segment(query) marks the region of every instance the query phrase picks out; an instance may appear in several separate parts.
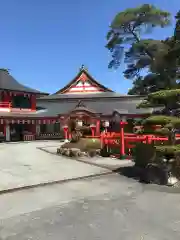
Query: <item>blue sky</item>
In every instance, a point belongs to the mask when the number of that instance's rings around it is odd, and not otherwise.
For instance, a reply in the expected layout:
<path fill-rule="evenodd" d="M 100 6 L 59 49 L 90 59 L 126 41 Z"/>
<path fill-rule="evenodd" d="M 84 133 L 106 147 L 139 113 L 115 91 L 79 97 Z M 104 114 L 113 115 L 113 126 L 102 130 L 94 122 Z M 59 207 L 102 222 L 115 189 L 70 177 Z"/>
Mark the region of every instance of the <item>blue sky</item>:
<path fill-rule="evenodd" d="M 126 93 L 129 87 L 131 87 L 131 81 L 124 78 L 122 73 L 124 69 L 123 65 L 116 71 L 108 69 L 108 63 L 110 59 L 110 55 L 105 48 L 106 41 L 105 37 L 110 23 L 115 15 L 117 13 L 129 7 L 133 7 L 147 2 L 136 0 L 123 1 L 117 0 L 90 0 L 92 1 L 83 0 L 1 0 L 1 7 L 0 22 L 1 48 L 0 67 L 9 68 L 14 77 L 21 82 L 32 87 L 51 93 L 56 91 L 70 81 L 77 73 L 80 66 L 84 63 L 88 68 L 90 73 L 100 82 L 116 91 L 122 93 Z M 152 0 L 148 2 L 169 11 L 174 15 L 180 8 L 180 4 L 179 0 Z M 172 33 L 173 27 L 162 30 L 158 29 L 153 34 L 155 38 L 164 38 Z"/>

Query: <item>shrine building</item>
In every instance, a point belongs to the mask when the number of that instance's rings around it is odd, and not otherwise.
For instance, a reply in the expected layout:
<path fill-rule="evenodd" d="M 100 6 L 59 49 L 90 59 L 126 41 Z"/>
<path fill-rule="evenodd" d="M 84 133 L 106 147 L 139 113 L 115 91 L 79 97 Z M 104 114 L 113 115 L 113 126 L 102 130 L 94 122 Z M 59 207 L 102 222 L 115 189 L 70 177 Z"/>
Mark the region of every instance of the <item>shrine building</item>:
<path fill-rule="evenodd" d="M 123 118 L 132 123 L 133 120 L 139 118 L 143 118 L 152 113 L 152 109 L 137 109 L 136 107 L 139 102 L 143 100 L 143 97 L 132 95 L 124 95 L 117 93 L 106 87 L 99 82 L 82 66 L 76 76 L 65 86 L 53 94 L 44 93 L 40 91 L 24 86 L 12 77 L 6 69 L 0 69 L 0 136 L 4 136 L 5 141 L 15 141 L 24 140 L 45 139 L 60 138 L 63 132 L 63 128 L 67 123 L 69 119 L 75 119 L 79 125 L 89 125 L 94 124 L 96 129 L 96 135 L 100 135 L 101 128 L 105 122 L 110 122 L 117 118 L 119 119 Z"/>

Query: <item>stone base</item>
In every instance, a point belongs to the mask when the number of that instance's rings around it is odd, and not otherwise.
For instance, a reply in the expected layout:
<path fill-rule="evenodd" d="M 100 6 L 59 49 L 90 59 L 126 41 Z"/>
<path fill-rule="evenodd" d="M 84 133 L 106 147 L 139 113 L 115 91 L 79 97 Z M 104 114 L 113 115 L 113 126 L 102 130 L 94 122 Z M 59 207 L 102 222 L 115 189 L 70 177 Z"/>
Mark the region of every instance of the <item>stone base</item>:
<path fill-rule="evenodd" d="M 59 147 L 61 148 L 57 148 L 57 154 L 62 155 L 69 157 L 92 157 L 96 156 L 100 154 L 100 150 L 92 150 L 94 149 L 87 151 L 89 152 L 82 152 L 80 149 L 76 148 L 65 148 Z"/>

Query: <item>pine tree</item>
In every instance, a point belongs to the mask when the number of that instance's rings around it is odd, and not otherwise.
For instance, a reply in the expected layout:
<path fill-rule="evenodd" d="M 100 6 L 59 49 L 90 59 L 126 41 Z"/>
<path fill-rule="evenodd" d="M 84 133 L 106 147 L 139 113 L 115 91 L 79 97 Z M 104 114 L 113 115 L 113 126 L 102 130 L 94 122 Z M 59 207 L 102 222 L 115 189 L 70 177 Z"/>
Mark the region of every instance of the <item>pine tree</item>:
<path fill-rule="evenodd" d="M 171 172 L 176 176 L 180 177 L 180 170 L 179 165 L 180 161 L 177 156 L 180 156 L 180 145 L 177 140 L 175 134 L 180 128 L 180 89 L 166 89 L 168 90 L 163 90 L 152 93 L 149 94 L 146 99 L 139 104 L 138 108 L 145 108 L 150 107 L 154 108 L 154 114 L 147 118 L 142 121 L 143 128 L 141 131 L 142 134 L 149 133 L 157 135 L 163 135 L 168 137 L 168 142 L 161 145 L 155 145 L 157 156 L 158 156 L 155 161 L 158 167 L 165 165 L 161 165 L 162 157 L 166 157 L 166 166 L 168 169 L 170 165 Z M 166 58 L 162 60 L 167 63 L 165 68 L 168 72 L 169 82 L 172 79 L 178 79 L 179 75 L 179 69 L 180 57 L 179 52 L 180 46 L 179 24 L 179 20 L 180 14 L 178 13 L 176 17 L 177 20 L 173 38 L 172 36 L 168 41 L 171 47 L 167 54 L 164 58 Z M 158 125 L 161 127 L 157 129 L 152 129 L 154 125 Z M 170 164 L 170 160 L 173 162 Z"/>

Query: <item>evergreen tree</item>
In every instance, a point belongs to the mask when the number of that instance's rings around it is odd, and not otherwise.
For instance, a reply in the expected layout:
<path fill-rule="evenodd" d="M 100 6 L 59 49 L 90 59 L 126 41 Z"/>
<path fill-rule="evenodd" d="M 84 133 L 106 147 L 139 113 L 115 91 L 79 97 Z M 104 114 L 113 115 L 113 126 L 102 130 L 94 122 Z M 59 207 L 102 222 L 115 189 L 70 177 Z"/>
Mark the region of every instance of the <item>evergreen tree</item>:
<path fill-rule="evenodd" d="M 156 158 L 155 161 L 157 168 L 161 167 L 165 169 L 163 164 L 162 166 L 162 156 L 165 157 L 167 161 L 166 162 L 166 170 L 168 169 L 176 176 L 180 177 L 179 158 L 176 157 L 180 155 L 180 145 L 177 140 L 175 136 L 177 129 L 179 132 L 180 126 L 180 89 L 167 89 L 148 94 L 147 98 L 139 104 L 138 108 L 154 107 L 154 114 L 147 118 L 142 121 L 143 128 L 140 133 L 149 133 L 157 135 L 163 135 L 168 137 L 168 142 L 160 146 L 155 145 L 157 156 L 161 156 Z M 166 55 L 163 60 L 164 61 L 166 68 L 164 67 L 168 73 L 169 82 L 173 79 L 178 79 L 180 58 L 179 51 L 180 48 L 179 43 L 179 12 L 176 17 L 177 21 L 173 37 L 167 40 L 169 45 L 171 45 L 171 48 Z M 146 165 L 151 167 L 148 167 L 151 172 L 155 165 L 154 164 Z M 154 125 L 158 125 L 161 127 L 157 129 L 152 129 Z M 169 175 L 166 175 L 166 183 Z M 169 66 L 165 64 L 169 63 Z M 170 165 L 170 160 L 172 161 Z"/>
<path fill-rule="evenodd" d="M 176 81 L 179 77 L 179 66 L 180 62 L 176 55 L 180 55 L 179 37 L 180 33 L 179 29 L 180 27 L 180 12 L 177 13 L 176 18 L 176 26 L 174 32 L 174 36 L 168 38 L 164 40 L 148 39 L 143 38 L 144 34 L 156 27 L 164 27 L 170 24 L 170 13 L 161 10 L 152 5 L 146 4 L 136 8 L 126 10 L 117 14 L 111 25 L 107 36 L 108 42 L 106 46 L 112 53 L 112 60 L 109 64 L 110 68 L 114 67 L 117 68 L 121 63 L 123 58 L 127 67 L 124 73 L 125 78 L 134 79 L 133 88 L 128 92 L 131 94 L 140 94 L 142 95 L 164 89 L 172 89 L 179 88 L 179 82 Z M 148 72 L 148 74 L 145 78 L 140 76 L 141 70 L 145 68 Z M 141 78 L 142 82 L 139 82 Z"/>
<path fill-rule="evenodd" d="M 157 55 L 161 54 L 165 54 L 168 50 L 166 45 L 162 41 L 151 39 L 146 39 L 142 37 L 146 34 L 150 32 L 153 28 L 158 27 L 164 27 L 170 24 L 170 14 L 167 12 L 159 9 L 152 5 L 144 4 L 139 7 L 135 8 L 131 8 L 117 14 L 112 22 L 110 26 L 110 30 L 107 35 L 107 40 L 108 42 L 106 46 L 112 53 L 112 60 L 109 64 L 109 68 L 115 67 L 116 69 L 120 64 L 123 58 L 126 64 L 127 62 L 127 68 L 124 73 L 125 77 L 130 78 L 134 78 L 139 74 L 140 70 L 144 68 L 148 68 L 155 60 Z"/>

